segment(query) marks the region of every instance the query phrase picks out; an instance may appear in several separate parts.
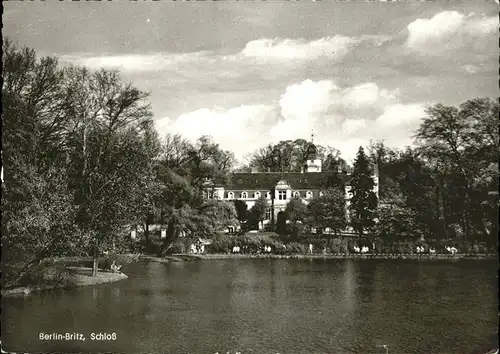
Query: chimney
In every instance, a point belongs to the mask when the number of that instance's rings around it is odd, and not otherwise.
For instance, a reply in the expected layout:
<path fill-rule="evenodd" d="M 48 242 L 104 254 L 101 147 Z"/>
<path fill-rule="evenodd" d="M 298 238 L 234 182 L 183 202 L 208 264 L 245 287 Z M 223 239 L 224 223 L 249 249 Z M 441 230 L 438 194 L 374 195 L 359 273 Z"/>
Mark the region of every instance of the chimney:
<path fill-rule="evenodd" d="M 267 172 L 270 173 L 271 171 L 270 167 L 267 167 Z"/>

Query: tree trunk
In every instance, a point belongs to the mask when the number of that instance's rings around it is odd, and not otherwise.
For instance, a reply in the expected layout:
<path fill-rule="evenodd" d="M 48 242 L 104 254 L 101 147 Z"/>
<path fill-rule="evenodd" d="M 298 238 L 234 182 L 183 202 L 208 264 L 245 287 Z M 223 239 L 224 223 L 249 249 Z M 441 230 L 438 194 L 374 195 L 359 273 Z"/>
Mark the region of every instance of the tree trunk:
<path fill-rule="evenodd" d="M 98 248 L 96 247 L 94 248 L 93 259 L 92 276 L 94 277 L 98 275 Z"/>
<path fill-rule="evenodd" d="M 148 248 L 149 244 L 149 226 L 148 217 L 146 217 L 144 231 L 145 243 L 146 249 Z"/>
<path fill-rule="evenodd" d="M 447 224 L 446 217 L 445 212 L 446 214 L 444 203 L 444 197 L 441 189 L 442 185 L 440 177 L 438 176 L 436 188 L 436 210 L 438 218 L 439 224 L 441 230 L 438 229 L 438 232 L 442 232 L 444 234 L 442 235 L 435 235 L 439 238 L 447 238 Z"/>
<path fill-rule="evenodd" d="M 175 237 L 175 224 L 174 219 L 170 220 L 167 226 L 166 232 L 166 236 L 163 242 L 161 247 L 161 251 L 162 255 L 169 249 L 173 242 Z"/>

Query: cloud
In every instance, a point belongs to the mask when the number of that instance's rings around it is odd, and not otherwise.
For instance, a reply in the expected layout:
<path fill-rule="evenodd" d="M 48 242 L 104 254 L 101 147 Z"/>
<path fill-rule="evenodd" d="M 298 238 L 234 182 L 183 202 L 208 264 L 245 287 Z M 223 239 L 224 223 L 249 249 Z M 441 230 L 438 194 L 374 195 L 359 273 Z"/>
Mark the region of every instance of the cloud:
<path fill-rule="evenodd" d="M 304 80 L 303 82 L 290 85 L 286 88 L 279 101 L 281 119 L 278 124 L 271 128 L 271 136 L 276 140 L 291 139 L 309 135 L 316 125 L 318 119 L 322 117 L 328 110 L 331 104 L 331 98 L 333 94 L 339 88 L 330 80 L 323 80 L 315 82 L 311 80 Z"/>
<path fill-rule="evenodd" d="M 164 135 L 169 132 L 172 126 L 172 121 L 169 117 L 165 117 L 160 119 L 155 120 L 155 127 L 158 132 L 161 136 Z"/>
<path fill-rule="evenodd" d="M 368 82 L 344 88 L 340 87 L 332 80 L 323 80 L 315 81 L 308 79 L 301 82 L 290 84 L 283 90 L 278 100 L 273 101 L 271 96 L 265 104 L 249 104 L 226 108 L 217 107 L 200 109 L 179 115 L 176 119 L 166 118 L 156 121 L 156 127 L 161 134 L 168 132 L 179 133 L 193 141 L 203 135 L 211 135 L 223 148 L 231 150 L 240 158 L 247 154 L 268 143 L 282 140 L 302 138 L 308 139 L 311 131 L 315 132 L 319 144 L 331 145 L 341 150 L 343 157 L 349 160 L 353 159 L 359 146 L 367 146 L 370 140 L 385 140 L 390 146 L 401 147 L 411 143 L 412 132 L 421 118 L 425 116 L 424 105 L 419 103 L 400 103 L 399 91 L 380 87 L 377 83 Z"/>
<path fill-rule="evenodd" d="M 266 130 L 267 124 L 273 124 L 272 120 L 274 116 L 274 107 L 266 105 L 244 105 L 227 109 L 219 107 L 199 109 L 188 113 L 182 114 L 175 119 L 165 118 L 156 121 L 156 128 L 162 136 L 166 133 L 179 133 L 193 141 L 204 135 L 212 136 L 223 148 L 231 150 L 240 157 L 244 154 L 256 148 L 266 139 L 268 139 Z"/>
<path fill-rule="evenodd" d="M 70 55 L 61 55 L 59 58 L 62 63 L 69 63 L 77 65 L 85 66 L 91 69 L 117 69 L 126 72 L 138 72 L 159 71 L 171 68 L 174 66 L 190 64 L 200 62 L 204 62 L 207 64 L 214 61 L 210 52 L 191 52 L 189 53 L 165 53 L 143 54 L 106 55 L 98 56 L 80 55 L 76 54 Z"/>
<path fill-rule="evenodd" d="M 331 145 L 341 150 L 343 157 L 349 160 L 353 159 L 360 145 L 367 146 L 370 140 L 385 140 L 393 147 L 403 147 L 411 143 L 411 135 L 416 125 L 425 114 L 425 105 L 420 103 L 404 104 L 399 102 L 400 98 L 399 90 L 391 90 L 380 87 L 377 83 L 371 82 L 363 83 L 349 87 L 342 88 L 330 80 L 323 80 L 317 81 L 305 80 L 299 83 L 293 84 L 286 88 L 279 101 L 279 106 L 281 118 L 271 129 L 271 139 L 275 141 L 289 139 L 308 138 L 310 132 L 315 131 L 318 143 Z"/>
<path fill-rule="evenodd" d="M 360 40 L 355 38 L 338 35 L 325 37 L 310 41 L 303 39 L 284 39 L 276 38 L 272 39 L 266 38 L 259 39 L 248 42 L 245 47 L 241 52 L 242 56 L 249 57 L 271 59 L 286 59 L 310 60 L 317 59 L 321 57 L 325 57 L 333 59 L 337 59 L 343 57 L 350 49 L 353 45 L 357 44 Z"/>
<path fill-rule="evenodd" d="M 315 82 L 309 79 L 297 84 L 293 84 L 287 87 L 279 102 L 282 115 L 287 119 L 300 118 L 304 118 L 308 116 L 315 116 L 324 112 L 329 108 L 331 93 L 339 88 L 330 80 L 323 80 Z"/>
<path fill-rule="evenodd" d="M 390 90 L 381 88 L 375 83 L 369 82 L 342 89 L 330 80 L 313 81 L 308 79 L 300 83 L 288 86 L 279 101 L 281 116 L 279 123 L 271 129 L 271 135 L 278 139 L 292 139 L 302 137 L 314 129 L 319 135 L 326 131 L 333 131 L 345 137 L 354 134 L 366 125 L 366 121 L 375 120 L 378 114 L 382 113 L 385 107 L 396 102 L 399 94 L 397 90 Z"/>
<path fill-rule="evenodd" d="M 382 101 L 395 100 L 398 94 L 398 91 L 390 91 L 386 89 L 381 89 L 376 83 L 370 82 L 368 83 L 360 84 L 353 87 L 345 89 L 342 94 L 342 101 L 345 107 L 349 109 L 359 109 L 365 107 L 370 107 Z"/>
<path fill-rule="evenodd" d="M 261 38 L 248 42 L 239 54 L 243 57 L 252 58 L 261 61 L 296 62 L 296 63 L 307 62 L 323 58 L 337 62 L 344 57 L 355 48 L 363 43 L 370 46 L 378 47 L 391 40 L 391 36 L 377 35 L 364 35 L 356 37 L 352 37 L 340 35 L 322 37 L 318 39 L 308 40 L 301 38 L 294 39 L 288 38 Z"/>
<path fill-rule="evenodd" d="M 387 127 L 405 126 L 414 125 L 420 122 L 421 119 L 426 116 L 425 109 L 425 105 L 421 104 L 400 104 L 398 103 L 387 107 L 384 113 L 378 117 L 376 121 L 380 126 Z"/>
<path fill-rule="evenodd" d="M 351 120 L 347 119 L 342 123 L 341 128 L 342 135 L 349 136 L 360 131 L 367 126 L 367 121 L 363 119 L 355 120 Z"/>
<path fill-rule="evenodd" d="M 195 76 L 199 74 L 201 69 L 206 71 L 208 64 L 215 72 L 231 77 L 238 77 L 249 72 L 260 72 L 263 59 L 276 71 L 284 61 L 293 65 L 320 58 L 339 59 L 345 56 L 353 46 L 363 41 L 378 42 L 382 40 L 380 36 L 365 36 L 357 38 L 338 35 L 325 37 L 309 41 L 302 39 L 270 39 L 262 38 L 248 42 L 242 50 L 229 53 L 206 51 L 179 53 L 167 53 L 163 52 L 144 54 L 125 54 L 93 55 L 76 53 L 72 54 L 64 54 L 59 56 L 61 62 L 85 66 L 92 69 L 118 69 L 124 72 L 135 72 L 139 73 L 161 71 L 171 71 L 182 68 L 182 75 Z M 276 63 L 267 59 L 279 59 Z"/>
<path fill-rule="evenodd" d="M 328 142 L 333 141 L 332 145 L 341 151 L 343 158 L 352 163 L 356 155 L 359 145 L 365 147 L 369 145 L 370 140 L 377 141 L 384 141 L 384 145 L 394 148 L 402 148 L 413 145 L 413 139 L 412 137 L 422 118 L 426 116 L 425 110 L 426 104 L 410 104 L 394 103 L 385 107 L 384 111 L 380 116 L 373 120 L 345 120 L 341 125 L 342 133 L 336 136 L 331 135 L 330 139 L 324 139 Z"/>
<path fill-rule="evenodd" d="M 407 48 L 414 52 L 418 52 L 429 55 L 435 55 L 441 53 L 449 53 L 450 50 L 471 46 L 475 49 L 481 49 L 482 44 L 478 45 L 477 41 L 483 42 L 487 36 L 498 31 L 498 18 L 494 17 L 478 16 L 473 13 L 465 15 L 456 11 L 445 11 L 437 14 L 431 18 L 418 19 L 407 25 L 408 36 L 405 44 Z"/>

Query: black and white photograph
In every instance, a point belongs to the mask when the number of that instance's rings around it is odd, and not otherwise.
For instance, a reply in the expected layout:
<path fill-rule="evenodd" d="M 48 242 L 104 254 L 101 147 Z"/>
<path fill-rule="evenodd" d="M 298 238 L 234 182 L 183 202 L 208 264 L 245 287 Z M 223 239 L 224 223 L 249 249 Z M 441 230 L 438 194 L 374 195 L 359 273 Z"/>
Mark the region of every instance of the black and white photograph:
<path fill-rule="evenodd" d="M 34 1 L 3 1 L 2 27 L 2 206 L 1 353 L 264 354 L 498 354 L 499 304 L 498 300 L 499 164 L 499 1 L 342 1 L 328 0 L 119 1 Z"/>

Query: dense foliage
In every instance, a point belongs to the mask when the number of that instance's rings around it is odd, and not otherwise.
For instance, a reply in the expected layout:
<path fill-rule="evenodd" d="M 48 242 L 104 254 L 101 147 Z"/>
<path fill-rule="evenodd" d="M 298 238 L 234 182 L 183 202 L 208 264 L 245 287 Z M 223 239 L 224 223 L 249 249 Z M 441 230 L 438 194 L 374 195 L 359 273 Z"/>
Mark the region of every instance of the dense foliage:
<path fill-rule="evenodd" d="M 343 191 L 338 188 L 332 188 L 322 191 L 322 195 L 315 198 L 307 205 L 306 216 L 306 223 L 312 227 L 316 228 L 318 234 L 323 233 L 326 229 L 330 229 L 334 236 L 340 235 L 341 232 L 346 229 L 347 224 L 346 209 L 346 199 Z"/>
<path fill-rule="evenodd" d="M 275 144 L 270 144 L 256 151 L 248 156 L 248 165 L 240 169 L 246 171 L 254 170 L 258 172 L 274 171 L 293 172 L 299 172 L 303 169 L 308 157 L 309 149 L 311 142 L 301 139 L 281 141 Z M 322 170 L 329 171 L 346 170 L 348 167 L 346 163 L 340 156 L 340 152 L 336 149 L 330 146 L 316 145 L 317 158 L 322 160 Z"/>
<path fill-rule="evenodd" d="M 99 254 L 130 239 L 130 230 L 140 225 L 144 233 L 146 249 L 149 243 L 149 225 L 158 224 L 166 231 L 158 253 L 168 253 L 179 239 L 216 238 L 219 231 L 245 222 L 252 228 L 261 228 L 269 205 L 265 197 L 260 198 L 249 211 L 242 201 L 229 202 L 217 199 L 217 186 L 212 181 L 224 181 L 235 168 L 234 154 L 221 148 L 207 136 L 192 142 L 174 133 L 159 138 L 154 128 L 148 94 L 123 81 L 118 72 L 103 70 L 92 72 L 84 68 L 59 66 L 56 58 L 38 58 L 32 49 L 17 47 L 7 40 L 3 44 L 2 128 L 4 179 L 2 186 L 2 232 L 4 285 L 10 286 L 22 282 L 45 258 L 64 255 L 88 255 L 94 258 L 94 272 Z M 360 146 L 350 177 L 350 205 L 346 206 L 343 177 L 351 170 L 334 147 L 317 146 L 317 155 L 323 162 L 323 170 L 334 171 L 331 178 L 324 181 L 321 192 L 306 204 L 293 198 L 279 218 L 280 231 L 289 233 L 294 241 L 305 241 L 312 234 L 321 235 L 327 228 L 334 235 L 342 235 L 348 223 L 359 236 L 368 235 L 376 236 L 388 243 L 433 239 L 449 240 L 496 245 L 498 230 L 498 171 L 499 141 L 498 125 L 499 103 L 495 100 L 478 98 L 465 102 L 457 108 L 439 104 L 429 107 L 415 135 L 415 147 L 401 150 L 390 149 L 381 142 L 372 142 L 366 151 Z M 271 144 L 250 155 L 248 165 L 239 170 L 276 171 L 302 171 L 311 144 L 302 139 Z M 374 192 L 373 165 L 379 168 L 379 201 Z"/>
<path fill-rule="evenodd" d="M 98 268 L 97 260 L 99 255 L 125 241 L 131 229 L 142 223 L 147 238 L 150 223 L 164 224 L 168 234 L 163 243 L 163 251 L 167 252 L 180 234 L 205 237 L 236 222 L 236 213 L 233 205 L 222 201 L 207 201 L 201 197 L 206 178 L 226 175 L 234 162 L 233 154 L 220 148 L 207 137 L 202 137 L 194 145 L 177 135 L 167 136 L 161 141 L 154 129 L 147 94 L 124 82 L 116 71 L 103 70 L 92 72 L 80 67 L 60 67 L 56 58 L 38 58 L 32 49 L 18 47 L 7 40 L 3 45 L 4 77 L 2 92 L 3 116 L 2 124 L 4 180 L 2 187 L 2 244 L 4 248 L 4 285 L 10 286 L 18 283 L 45 258 L 66 255 L 91 255 L 94 259 L 94 275 Z"/>
<path fill-rule="evenodd" d="M 372 172 L 369 161 L 364 151 L 363 147 L 360 147 L 355 160 L 350 186 L 351 188 L 349 192 L 351 196 L 350 201 L 349 212 L 350 224 L 359 236 L 363 236 L 366 231 L 371 232 L 375 224 L 377 202 L 377 197 L 374 191 L 375 182 L 372 176 Z"/>
<path fill-rule="evenodd" d="M 248 213 L 248 220 L 250 228 L 257 229 L 263 227 L 263 222 L 265 219 L 266 211 L 268 208 L 268 204 L 267 200 L 265 196 L 261 196 L 255 203 L 251 208 Z"/>
<path fill-rule="evenodd" d="M 378 233 L 404 239 L 411 233 L 412 237 L 474 242 L 484 242 L 490 245 L 497 244 L 498 224 L 498 180 L 499 176 L 498 167 L 499 146 L 498 119 L 499 102 L 488 99 L 474 99 L 464 103 L 458 108 L 444 106 L 440 104 L 430 107 L 415 135 L 416 147 L 399 151 L 387 148 L 382 142 L 372 143 L 370 153 L 372 160 L 378 162 L 380 174 L 380 199 Z M 397 230 L 405 227 L 408 231 Z"/>

